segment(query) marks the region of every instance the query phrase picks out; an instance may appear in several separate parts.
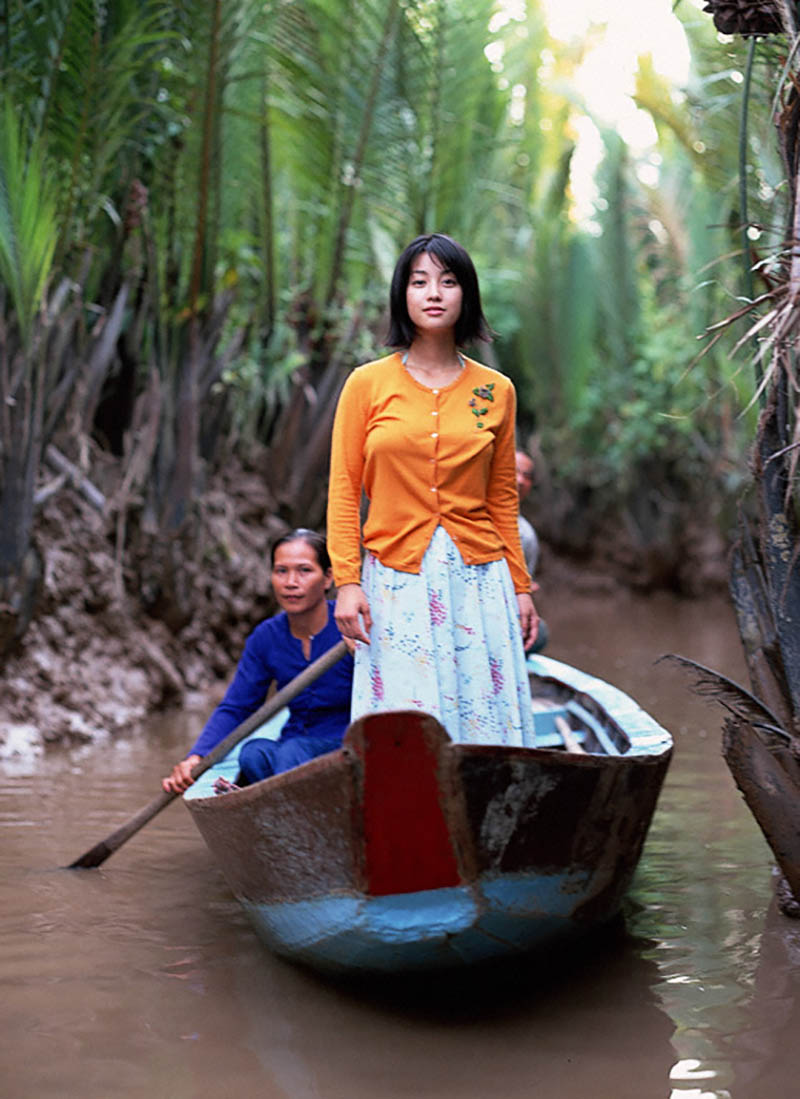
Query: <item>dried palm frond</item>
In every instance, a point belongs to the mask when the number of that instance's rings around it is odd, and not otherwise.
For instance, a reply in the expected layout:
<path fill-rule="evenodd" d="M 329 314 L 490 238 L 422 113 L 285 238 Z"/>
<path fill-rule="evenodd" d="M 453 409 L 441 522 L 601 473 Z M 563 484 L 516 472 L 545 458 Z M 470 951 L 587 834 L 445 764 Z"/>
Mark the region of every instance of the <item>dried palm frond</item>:
<path fill-rule="evenodd" d="M 778 5 L 772 0 L 707 0 L 703 11 L 711 14 L 717 30 L 724 34 L 748 36 L 764 36 L 783 32 L 783 26 Z"/>
<path fill-rule="evenodd" d="M 780 720 L 767 705 L 739 683 L 706 666 L 691 659 L 677 654 L 669 653 L 659 658 L 657 662 L 670 661 L 692 674 L 694 678 L 693 689 L 699 696 L 706 697 L 720 704 L 734 717 L 751 725 L 756 729 L 778 737 L 785 742 L 790 742 L 792 737 L 781 725 Z"/>

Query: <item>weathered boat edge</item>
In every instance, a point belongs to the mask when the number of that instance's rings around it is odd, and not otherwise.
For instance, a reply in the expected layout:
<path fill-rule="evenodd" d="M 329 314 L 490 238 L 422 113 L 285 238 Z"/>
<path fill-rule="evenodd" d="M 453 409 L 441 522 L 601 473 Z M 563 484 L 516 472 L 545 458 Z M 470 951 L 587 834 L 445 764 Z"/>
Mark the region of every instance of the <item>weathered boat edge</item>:
<path fill-rule="evenodd" d="M 529 673 L 565 686 L 582 695 L 593 700 L 600 707 L 618 724 L 628 739 L 635 754 L 656 756 L 672 752 L 673 739 L 670 733 L 662 726 L 629 695 L 606 681 L 542 654 L 534 654 L 527 659 Z"/>
<path fill-rule="evenodd" d="M 476 874 L 471 880 L 447 887 L 372 896 L 361 887 L 334 886 L 316 895 L 260 898 L 239 886 L 229 871 L 219 837 L 225 823 L 258 803 L 264 783 L 218 798 L 209 789 L 215 773 L 210 771 L 207 788 L 192 788 L 185 797 L 195 821 L 260 937 L 273 952 L 310 967 L 326 972 L 405 972 L 450 968 L 533 951 L 553 941 L 605 924 L 616 917 L 637 865 L 672 751 L 672 737 L 628 695 L 607 683 L 554 659 L 537 655 L 527 661 L 532 679 L 576 696 L 595 714 L 602 713 L 628 745 L 624 754 L 608 756 L 553 753 L 543 749 L 499 749 L 447 743 L 460 755 L 490 764 L 493 752 L 513 768 L 515 759 L 545 761 L 557 757 L 572 772 L 601 771 L 608 776 L 627 774 L 626 783 L 643 782 L 644 803 L 631 810 L 641 818 L 634 821 L 630 847 L 615 869 L 601 858 L 596 868 L 552 868 L 530 872 L 505 872 L 498 867 Z M 267 781 L 279 802 L 301 780 L 308 784 L 354 756 L 348 747 Z M 261 826 L 271 834 L 279 808 L 273 803 Z"/>

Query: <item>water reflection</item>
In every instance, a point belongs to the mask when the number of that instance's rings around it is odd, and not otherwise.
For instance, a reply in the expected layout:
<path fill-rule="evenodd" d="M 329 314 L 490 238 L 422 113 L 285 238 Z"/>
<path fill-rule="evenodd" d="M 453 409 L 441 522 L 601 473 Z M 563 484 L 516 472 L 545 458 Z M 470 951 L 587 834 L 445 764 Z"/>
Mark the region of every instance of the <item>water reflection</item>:
<path fill-rule="evenodd" d="M 651 986 L 657 970 L 625 936 L 615 937 L 589 952 L 578 950 L 557 962 L 540 960 L 498 972 L 401 982 L 383 979 L 379 984 L 331 985 L 283 966 L 261 970 L 263 996 L 281 1004 L 282 1028 L 276 1036 L 267 1018 L 254 1016 L 249 1029 L 249 1043 L 265 1069 L 286 1094 L 299 1097 L 362 1095 L 393 1097 L 422 1094 L 450 1099 L 466 1096 L 598 1095 L 598 1070 L 604 1073 L 610 1095 L 624 1099 L 659 1094 L 674 1057 L 670 1041 L 672 1023 L 656 1002 Z M 325 1060 L 317 1055 L 320 1034 L 327 1034 Z"/>
<path fill-rule="evenodd" d="M 653 662 L 665 651 L 679 651 L 743 679 L 737 636 L 726 603 L 687 604 L 669 600 L 551 599 L 545 609 L 553 634 L 552 655 L 583 666 L 627 690 L 676 734 L 676 753 L 626 910 L 625 929 L 588 952 L 579 950 L 486 974 L 354 987 L 332 984 L 274 959 L 259 945 L 180 805 L 165 811 L 98 871 L 58 871 L 151 798 L 161 774 L 192 739 L 200 718 L 161 722 L 149 735 L 0 769 L 0 1073 L 7 1099 L 135 1099 L 147 1095 L 191 1099 L 232 1094 L 248 1099 L 392 1099 L 409 1096 L 592 1099 L 771 1099 L 795 1093 L 800 1055 L 800 928 L 781 917 L 771 902 L 770 857 L 719 756 L 718 714 L 687 692 L 681 673 Z"/>
<path fill-rule="evenodd" d="M 766 1099 L 793 1093 L 797 1062 L 792 1044 L 772 1050 L 770 1091 L 763 1082 L 765 1066 L 748 1067 L 739 1055 L 747 1032 L 769 1033 L 763 1019 L 763 998 L 754 996 L 755 973 L 765 988 L 784 988 L 791 1007 L 784 1001 L 778 1014 L 796 1015 L 799 974 L 797 954 L 766 947 L 765 912 L 775 925 L 770 933 L 795 942 L 800 930 L 776 913 L 772 902 L 771 857 L 719 754 L 719 711 L 687 692 L 683 672 L 656 662 L 664 652 L 675 651 L 748 682 L 733 618 L 725 600 L 696 604 L 661 596 L 646 602 L 630 596 L 615 604 L 611 618 L 602 618 L 606 607 L 582 600 L 572 608 L 562 602 L 554 615 L 555 636 L 566 645 L 572 660 L 629 691 L 675 734 L 676 750 L 628 907 L 627 924 L 632 936 L 642 935 L 650 943 L 641 952 L 658 966 L 653 988 L 662 1007 L 674 1022 L 674 1061 L 664 1093 L 678 1099 Z M 614 640 L 603 641 L 603 621 Z"/>
<path fill-rule="evenodd" d="M 733 1099 L 748 1099 L 756 1095 L 791 1094 L 800 1073 L 800 924 L 782 917 L 774 902 L 769 909 L 760 941 L 757 962 L 752 980 L 750 997 L 741 1027 L 727 1036 L 726 1045 L 734 1073 Z"/>

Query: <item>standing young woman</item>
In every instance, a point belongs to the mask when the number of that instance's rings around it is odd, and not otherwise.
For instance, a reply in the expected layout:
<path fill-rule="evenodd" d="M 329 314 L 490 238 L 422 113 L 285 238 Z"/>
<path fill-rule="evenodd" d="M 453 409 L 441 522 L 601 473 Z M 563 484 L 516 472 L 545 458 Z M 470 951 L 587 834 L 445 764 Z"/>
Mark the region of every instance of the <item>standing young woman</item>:
<path fill-rule="evenodd" d="M 519 539 L 515 457 L 515 392 L 510 379 L 462 355 L 460 346 L 491 335 L 482 311 L 476 271 L 466 250 L 444 234 L 418 236 L 399 257 L 391 283 L 389 344 L 402 350 L 354 370 L 339 399 L 333 431 L 328 517 L 328 542 L 338 594 L 334 616 L 343 637 L 362 642 L 356 649 L 352 718 L 377 710 L 412 708 L 433 713 L 457 742 L 521 744 L 532 735 L 530 698 L 523 646 L 535 640 L 538 623 Z M 366 553 L 362 573 L 360 508 L 362 488 L 370 501 L 362 538 Z"/>
<path fill-rule="evenodd" d="M 225 736 L 260 707 L 273 680 L 279 690 L 341 639 L 333 617 L 333 604 L 325 598 L 332 583 L 331 565 L 324 539 L 313 531 L 300 528 L 278 539 L 272 547 L 272 588 L 282 612 L 260 623 L 248 638 L 233 681 L 186 758 L 176 764 L 170 775 L 161 780 L 165 790 L 180 794 L 192 784 L 191 771 Z M 349 719 L 353 662 L 349 653 L 289 703 L 289 717 L 277 740 L 255 737 L 244 744 L 239 755 L 240 782 L 243 786 L 282 772 L 340 746 Z"/>

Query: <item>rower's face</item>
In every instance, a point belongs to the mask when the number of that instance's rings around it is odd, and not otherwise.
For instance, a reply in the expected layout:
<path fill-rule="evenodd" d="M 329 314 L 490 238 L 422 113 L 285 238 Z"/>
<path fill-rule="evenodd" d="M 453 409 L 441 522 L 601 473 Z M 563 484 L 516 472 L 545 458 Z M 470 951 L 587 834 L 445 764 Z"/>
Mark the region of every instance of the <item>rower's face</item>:
<path fill-rule="evenodd" d="M 313 609 L 323 601 L 332 582 L 332 571 L 323 569 L 318 562 L 314 549 L 305 542 L 298 539 L 281 545 L 276 549 L 272 573 L 272 585 L 277 600 L 282 609 L 290 613 L 302 613 Z"/>

